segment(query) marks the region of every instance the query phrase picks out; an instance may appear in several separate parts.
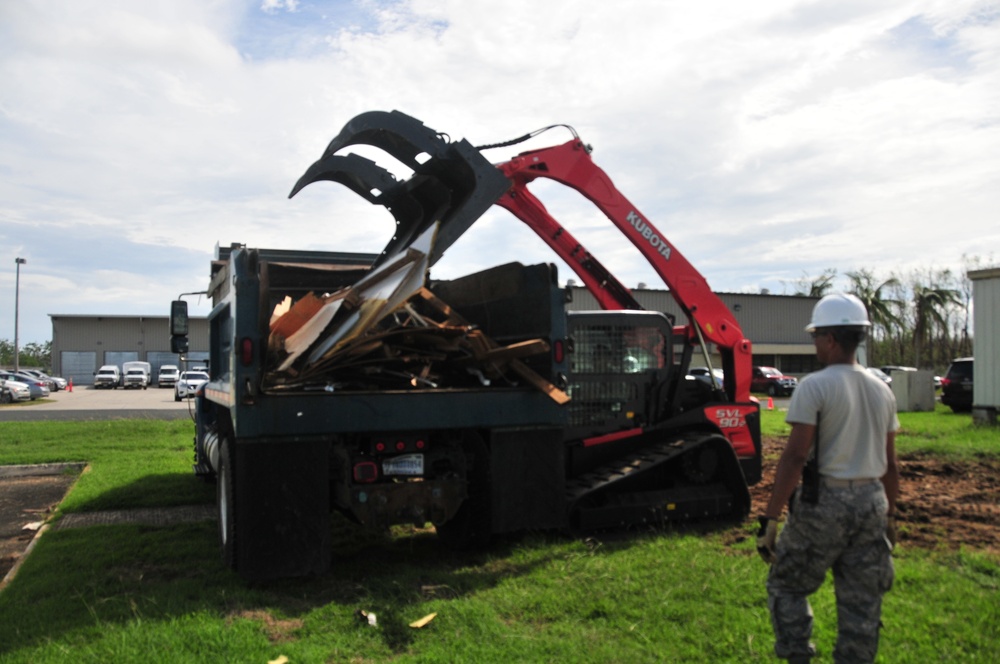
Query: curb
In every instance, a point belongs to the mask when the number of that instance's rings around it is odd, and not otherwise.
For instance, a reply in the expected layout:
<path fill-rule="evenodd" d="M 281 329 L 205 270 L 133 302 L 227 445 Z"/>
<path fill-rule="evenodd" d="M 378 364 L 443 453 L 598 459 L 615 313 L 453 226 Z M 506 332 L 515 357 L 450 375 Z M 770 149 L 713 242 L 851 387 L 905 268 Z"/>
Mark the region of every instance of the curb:
<path fill-rule="evenodd" d="M 40 464 L 0 466 L 0 479 L 9 478 L 56 475 L 60 475 L 70 471 L 75 472 L 80 472 L 88 465 L 84 462 L 67 462 L 65 463 L 54 463 Z"/>

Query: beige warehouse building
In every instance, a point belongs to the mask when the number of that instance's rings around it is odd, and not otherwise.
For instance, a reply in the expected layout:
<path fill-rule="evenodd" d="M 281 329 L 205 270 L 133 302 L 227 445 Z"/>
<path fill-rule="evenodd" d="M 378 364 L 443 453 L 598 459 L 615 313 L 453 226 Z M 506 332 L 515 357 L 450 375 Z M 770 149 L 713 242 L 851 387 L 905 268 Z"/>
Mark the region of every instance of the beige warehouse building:
<path fill-rule="evenodd" d="M 91 385 L 94 381 L 94 374 L 100 366 L 107 364 L 121 365 L 128 361 L 146 361 L 151 364 L 154 380 L 160 366 L 167 364 L 181 366 L 178 356 L 170 351 L 170 339 L 167 316 L 142 316 L 60 315 L 52 314 L 52 373 L 73 380 L 74 385 Z M 188 365 L 203 365 L 208 356 L 209 340 L 207 319 L 203 317 L 190 320 L 190 343 L 191 351 L 188 355 Z"/>
<path fill-rule="evenodd" d="M 100 366 L 138 360 L 150 362 L 155 377 L 159 367 L 165 364 L 180 365 L 177 354 L 171 353 L 167 316 L 81 315 L 52 314 L 52 371 L 77 385 L 93 385 L 94 374 Z M 808 321 L 817 297 L 737 293 L 718 293 L 719 297 L 733 313 L 745 336 L 753 343 L 753 364 L 775 367 L 785 373 L 800 376 L 817 368 L 813 346 L 803 328 Z M 632 291 L 634 297 L 646 310 L 661 311 L 675 317 L 679 324 L 686 319 L 668 291 L 640 288 Z M 209 358 L 208 319 L 192 317 L 190 321 L 190 342 L 189 365 L 202 365 Z M 572 299 L 570 310 L 591 310 L 599 308 L 592 295 L 584 287 L 568 286 Z M 710 347 L 713 365 L 718 366 L 719 358 L 717 351 Z M 696 366 L 705 362 L 697 353 L 691 362 Z"/>

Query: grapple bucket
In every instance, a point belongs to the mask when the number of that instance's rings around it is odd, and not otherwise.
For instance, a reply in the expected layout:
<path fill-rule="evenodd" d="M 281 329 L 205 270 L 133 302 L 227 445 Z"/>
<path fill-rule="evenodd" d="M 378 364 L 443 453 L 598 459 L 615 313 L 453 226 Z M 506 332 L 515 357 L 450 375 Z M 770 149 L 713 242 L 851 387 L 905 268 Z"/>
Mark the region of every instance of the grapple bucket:
<path fill-rule="evenodd" d="M 443 254 L 510 186 L 511 182 L 465 139 L 451 143 L 445 136 L 426 126 L 418 120 L 400 112 L 371 111 L 352 118 L 331 142 L 317 161 L 309 167 L 290 192 L 290 198 L 311 182 L 327 180 L 341 183 L 373 204 L 384 205 L 397 221 L 397 231 L 383 250 L 375 265 L 404 250 L 436 222 L 440 222 L 433 248 L 429 256 L 429 265 L 433 265 Z M 361 144 L 378 148 L 413 170 L 413 175 L 405 180 L 398 180 L 388 171 L 372 161 L 355 154 L 336 154 L 348 146 Z"/>

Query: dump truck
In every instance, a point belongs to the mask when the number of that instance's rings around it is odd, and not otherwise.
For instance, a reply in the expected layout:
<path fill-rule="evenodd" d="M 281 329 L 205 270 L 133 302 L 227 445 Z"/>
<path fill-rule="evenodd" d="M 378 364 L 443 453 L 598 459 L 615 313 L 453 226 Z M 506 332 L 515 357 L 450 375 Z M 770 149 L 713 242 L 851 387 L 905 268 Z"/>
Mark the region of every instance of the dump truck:
<path fill-rule="evenodd" d="M 498 145 L 475 147 L 464 139 L 454 141 L 404 113 L 374 111 L 352 118 L 295 185 L 290 197 L 318 180 L 339 183 L 393 214 L 397 229 L 381 253 L 275 250 L 233 244 L 219 249 L 211 265 L 208 380 L 195 400 L 194 473 L 216 482 L 222 561 L 249 580 L 322 573 L 331 566 L 331 517 L 335 512 L 369 528 L 432 523 L 444 544 L 455 548 L 484 547 L 495 535 L 545 529 L 581 532 L 704 518 L 743 518 L 751 507 L 748 486 L 760 479 L 759 405 L 749 396 L 750 343 L 695 269 L 613 187 L 574 132 L 572 163 L 562 158 L 562 146 L 493 165 L 483 153 Z M 561 166 L 586 177 L 563 182 L 588 195 L 658 269 L 689 319 L 680 323 L 662 312 L 644 311 L 622 284 L 549 216 L 527 187 L 536 176 L 558 178 Z M 538 232 L 584 281 L 604 309 L 568 312 L 569 296 L 552 264 L 503 263 L 455 279 L 433 279 L 430 268 L 494 204 L 507 209 Z M 698 349 L 708 362 L 710 342 L 721 352 L 725 374 L 723 387 L 691 379 L 685 370 Z M 171 304 L 172 351 L 187 352 L 187 305 L 180 299 Z M 356 145 L 373 146 L 413 171 L 404 178 L 349 150 Z"/>

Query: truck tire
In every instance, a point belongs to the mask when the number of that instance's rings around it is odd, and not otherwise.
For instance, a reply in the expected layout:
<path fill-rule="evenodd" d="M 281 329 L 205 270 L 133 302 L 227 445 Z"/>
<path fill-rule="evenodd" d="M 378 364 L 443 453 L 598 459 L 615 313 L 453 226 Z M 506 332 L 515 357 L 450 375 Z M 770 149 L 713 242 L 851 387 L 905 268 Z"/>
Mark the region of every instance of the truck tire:
<path fill-rule="evenodd" d="M 225 566 L 231 569 L 236 569 L 236 554 L 238 542 L 237 534 L 236 513 L 234 506 L 234 481 L 236 477 L 233 462 L 233 443 L 229 440 L 221 440 L 220 445 L 219 467 L 217 475 L 217 500 L 220 546 L 222 561 Z"/>
<path fill-rule="evenodd" d="M 436 526 L 437 535 L 444 545 L 453 550 L 470 550 L 486 548 L 492 539 L 491 498 L 489 448 L 478 433 L 471 432 L 466 435 L 464 449 L 467 459 L 467 490 L 468 496 L 453 518 L 445 523 Z"/>

